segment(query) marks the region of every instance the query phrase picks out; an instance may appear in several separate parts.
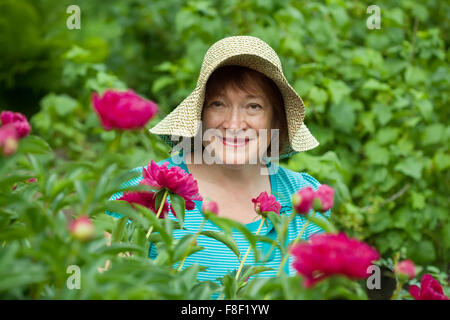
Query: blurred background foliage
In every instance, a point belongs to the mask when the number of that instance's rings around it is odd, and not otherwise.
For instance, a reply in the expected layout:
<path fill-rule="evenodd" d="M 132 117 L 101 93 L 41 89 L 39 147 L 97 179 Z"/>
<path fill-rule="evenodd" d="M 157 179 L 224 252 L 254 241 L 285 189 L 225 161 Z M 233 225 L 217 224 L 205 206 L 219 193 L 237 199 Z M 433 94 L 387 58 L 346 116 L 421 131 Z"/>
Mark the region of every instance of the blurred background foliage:
<path fill-rule="evenodd" d="M 0 0 L 0 109 L 19 111 L 31 117 L 32 133 L 43 137 L 56 152 L 58 160 L 95 160 L 104 143 L 115 140 L 115 132 L 104 132 L 90 104 L 90 93 L 108 88 L 131 88 L 141 95 L 157 102 L 160 108 L 159 116 L 148 123 L 149 128 L 182 101 L 195 86 L 203 56 L 210 45 L 224 37 L 232 35 L 254 35 L 267 42 L 279 54 L 286 77 L 303 99 L 307 108 L 306 123 L 321 145 L 312 151 L 297 154 L 281 164 L 295 171 L 305 171 L 338 190 L 333 218 L 343 230 L 372 244 L 387 258 L 400 251 L 418 264 L 436 266 L 444 272 L 449 272 L 450 243 L 449 200 L 450 179 L 449 128 L 449 27 L 450 5 L 447 1 L 392 0 L 375 3 L 381 10 L 381 29 L 367 29 L 366 21 L 370 15 L 366 10 L 373 2 L 336 0 L 322 1 L 219 0 L 215 1 L 141 0 L 78 1 L 74 0 Z M 122 170 L 166 157 L 168 148 L 156 138 L 148 147 L 145 137 L 125 134 L 120 147 L 127 159 Z M 66 7 L 76 3 L 81 9 L 81 30 L 68 30 Z"/>

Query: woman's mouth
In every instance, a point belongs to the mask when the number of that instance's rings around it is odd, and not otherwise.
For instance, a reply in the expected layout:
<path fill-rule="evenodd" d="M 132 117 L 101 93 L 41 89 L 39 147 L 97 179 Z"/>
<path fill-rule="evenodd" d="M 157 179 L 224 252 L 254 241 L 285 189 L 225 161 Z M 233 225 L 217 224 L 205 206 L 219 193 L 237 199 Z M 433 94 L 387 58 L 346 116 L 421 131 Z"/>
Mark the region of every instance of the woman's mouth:
<path fill-rule="evenodd" d="M 239 138 L 222 138 L 222 141 L 224 145 L 237 148 L 237 147 L 241 147 L 247 145 L 250 140 L 249 138 L 243 138 L 245 139 Z"/>

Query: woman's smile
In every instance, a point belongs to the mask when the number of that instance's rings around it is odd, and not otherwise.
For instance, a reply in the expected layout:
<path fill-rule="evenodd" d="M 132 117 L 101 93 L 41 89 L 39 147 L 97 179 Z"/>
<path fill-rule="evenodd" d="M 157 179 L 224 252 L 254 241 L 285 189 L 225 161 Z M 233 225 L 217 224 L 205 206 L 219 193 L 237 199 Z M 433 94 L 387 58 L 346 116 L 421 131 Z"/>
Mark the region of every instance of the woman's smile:
<path fill-rule="evenodd" d="M 239 138 L 227 138 L 223 137 L 222 139 L 222 143 L 227 146 L 236 148 L 245 146 L 250 142 L 248 141 L 252 140 L 254 139 L 244 138 L 245 139 Z"/>

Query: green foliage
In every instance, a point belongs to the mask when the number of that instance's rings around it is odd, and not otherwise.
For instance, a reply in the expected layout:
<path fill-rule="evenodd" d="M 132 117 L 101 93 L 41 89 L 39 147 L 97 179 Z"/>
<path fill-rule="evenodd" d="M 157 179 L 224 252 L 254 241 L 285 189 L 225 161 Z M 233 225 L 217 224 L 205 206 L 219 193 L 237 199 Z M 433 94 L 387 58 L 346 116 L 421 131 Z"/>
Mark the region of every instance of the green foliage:
<path fill-rule="evenodd" d="M 232 274 L 223 278 L 222 283 L 194 281 L 202 266 L 192 265 L 178 273 L 171 265 L 202 247 L 192 245 L 192 236 L 175 242 L 171 232 L 183 225 L 156 219 L 151 211 L 139 205 L 134 209 L 126 203 L 105 201 L 132 175 L 128 169 L 168 157 L 168 146 L 147 131 L 194 89 L 203 56 L 210 45 L 225 36 L 243 34 L 257 36 L 271 45 L 280 56 L 286 77 L 307 105 L 305 122 L 320 144 L 317 149 L 297 154 L 281 164 L 295 171 L 304 171 L 336 189 L 336 200 L 331 220 L 339 229 L 365 240 L 378 249 L 384 258 L 389 259 L 399 252 L 445 283 L 449 268 L 450 232 L 448 199 L 450 162 L 449 95 L 448 37 L 450 6 L 444 1 L 385 1 L 381 5 L 381 29 L 367 29 L 366 24 L 368 2 L 331 0 L 323 1 L 187 1 L 110 0 L 107 7 L 100 1 L 77 0 L 81 10 L 81 30 L 68 30 L 65 25 L 66 9 L 74 1 L 44 0 L 0 0 L 0 109 L 21 111 L 31 118 L 32 134 L 21 141 L 16 155 L 0 160 L 0 297 L 15 299 L 205 299 L 220 292 L 223 298 L 264 299 L 269 292 L 272 299 L 365 298 L 357 286 L 346 279 L 332 279 L 309 291 L 302 288 L 300 277 L 258 278 L 259 267 L 245 267 L 238 281 Z M 92 91 L 103 92 L 106 88 L 131 89 L 160 105 L 160 113 L 141 131 L 119 133 L 103 130 L 90 102 Z M 256 258 L 262 258 L 256 244 L 262 240 L 285 251 L 285 218 L 271 217 L 277 229 L 277 241 L 254 236 L 242 224 L 212 216 L 211 221 L 222 228 L 224 233 L 201 232 L 224 243 L 239 257 L 240 253 L 232 237 L 232 229 L 242 232 L 251 245 Z M 80 243 L 71 238 L 67 225 L 83 213 L 94 219 L 96 235 L 90 242 Z M 82 291 L 66 289 L 67 265 L 82 265 Z M 161 252 L 155 261 L 148 259 L 149 244 L 145 234 L 152 225 L 155 230 L 150 239 L 158 244 Z M 177 213 L 184 217 L 184 203 L 171 194 Z M 103 214 L 107 210 L 123 213 L 126 217 L 117 221 Z M 98 272 L 108 259 L 112 266 L 107 272 Z M 109 246 L 103 236 L 104 231 L 113 235 Z M 127 252 L 132 256 L 117 257 Z"/>

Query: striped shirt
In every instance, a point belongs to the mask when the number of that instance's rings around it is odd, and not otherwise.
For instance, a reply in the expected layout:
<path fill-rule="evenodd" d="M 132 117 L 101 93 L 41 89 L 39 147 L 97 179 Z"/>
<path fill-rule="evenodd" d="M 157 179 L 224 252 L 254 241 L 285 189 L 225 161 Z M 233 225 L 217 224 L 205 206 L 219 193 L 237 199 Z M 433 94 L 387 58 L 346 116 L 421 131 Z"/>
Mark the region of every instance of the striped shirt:
<path fill-rule="evenodd" d="M 203 281 L 210 280 L 216 282 L 226 274 L 238 269 L 240 263 L 234 253 L 223 243 L 209 237 L 198 235 L 197 244 L 205 248 L 185 258 L 183 268 L 195 263 L 208 268 L 198 273 L 198 280 Z M 306 173 L 292 171 L 269 161 L 270 184 L 272 193 L 281 204 L 281 215 L 291 215 L 293 210 L 291 203 L 292 196 L 296 191 L 309 186 L 316 190 L 320 184 L 315 178 Z M 283 258 L 279 249 L 272 250 L 271 244 L 264 242 L 258 242 L 257 247 L 266 262 L 256 262 L 252 249 L 249 254 L 245 263 L 249 265 L 263 265 L 273 269 L 254 275 L 258 277 L 274 277 L 277 272 Z M 186 210 L 184 226 L 184 230 L 176 229 L 173 233 L 174 238 L 180 239 L 187 234 L 193 234 L 197 232 L 203 220 L 203 215 L 201 211 L 202 201 L 194 201 L 196 205 L 193 210 Z M 292 242 L 299 234 L 307 219 L 301 215 L 296 215 L 288 227 L 288 243 Z M 246 252 L 250 244 L 241 232 L 233 229 L 233 236 L 242 257 Z M 276 231 L 269 219 L 266 219 L 259 234 L 276 240 Z M 173 157 L 160 161 L 158 165 L 169 162 L 168 167 L 178 166 L 189 173 L 183 157 L 176 156 L 177 162 Z M 305 240 L 309 239 L 312 234 L 324 232 L 322 229 L 313 223 L 309 223 L 301 238 Z M 217 226 L 208 220 L 204 225 L 203 231 L 221 231 Z M 244 225 L 255 235 L 261 219 Z M 122 187 L 137 185 L 143 179 L 142 175 L 124 183 Z M 294 275 L 295 271 L 292 267 L 292 259 L 290 257 L 283 270 L 290 275 Z M 149 257 L 153 259 L 157 256 L 155 245 L 150 245 Z M 110 201 L 120 198 L 123 192 L 117 192 L 111 196 Z M 106 213 L 116 218 L 123 217 L 120 213 L 106 211 Z M 330 217 L 330 210 L 324 214 L 314 213 L 321 218 Z M 138 167 L 131 170 L 142 172 L 143 167 Z M 167 217 L 176 220 L 171 211 Z M 178 263 L 174 265 L 175 269 L 179 264 Z"/>

